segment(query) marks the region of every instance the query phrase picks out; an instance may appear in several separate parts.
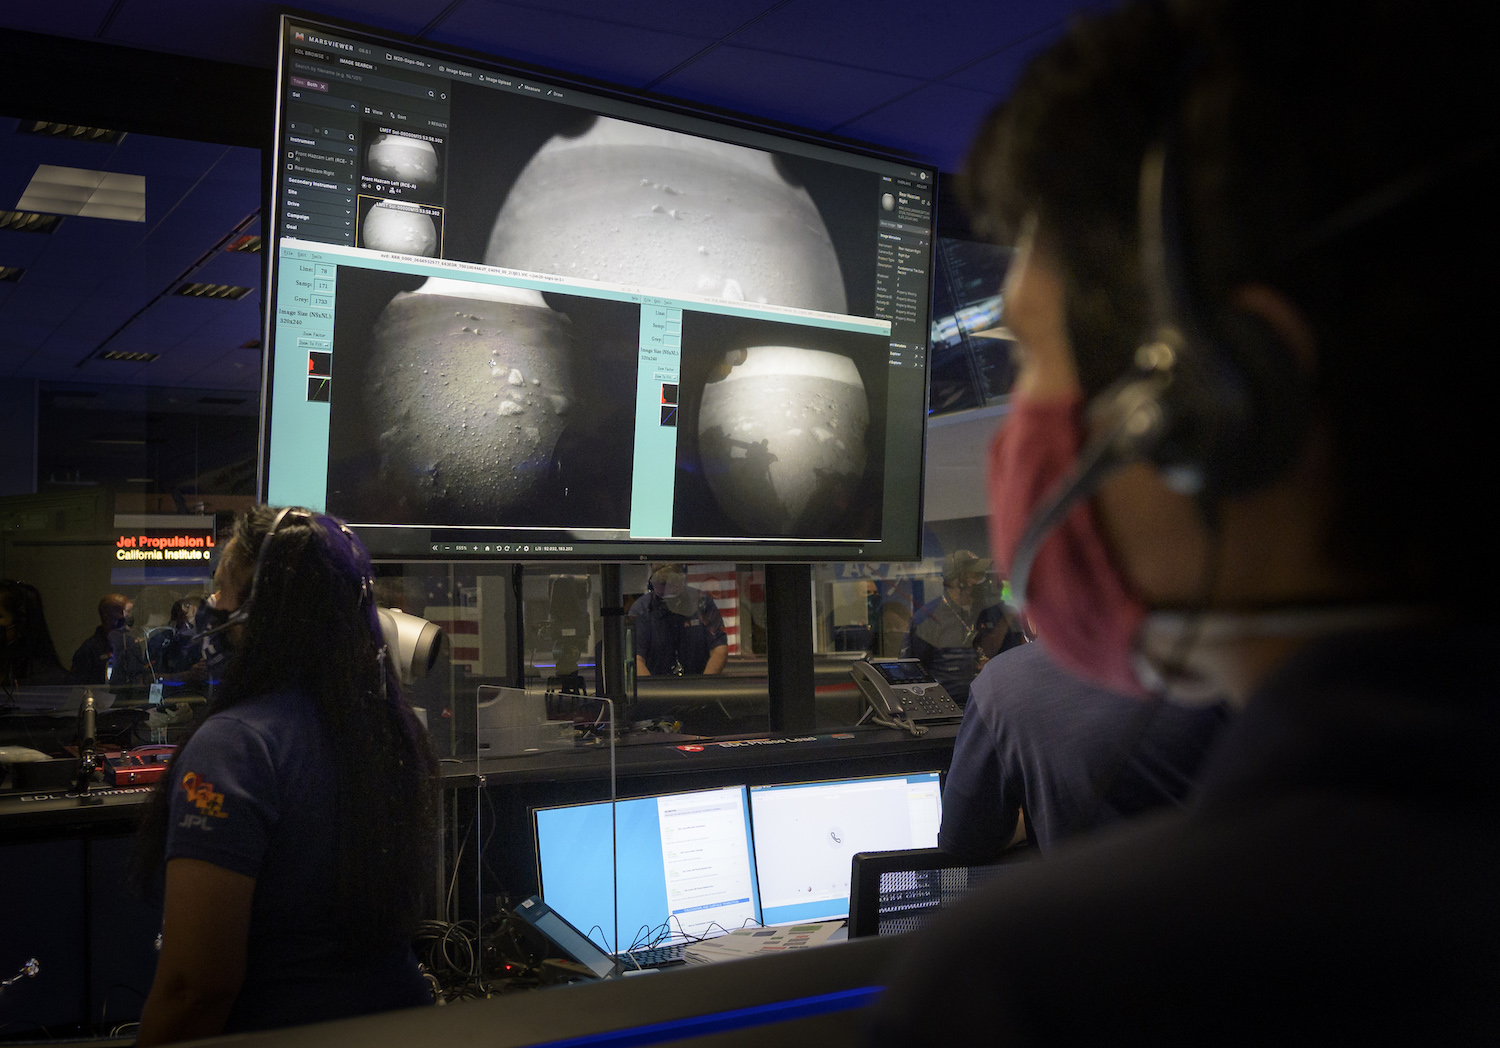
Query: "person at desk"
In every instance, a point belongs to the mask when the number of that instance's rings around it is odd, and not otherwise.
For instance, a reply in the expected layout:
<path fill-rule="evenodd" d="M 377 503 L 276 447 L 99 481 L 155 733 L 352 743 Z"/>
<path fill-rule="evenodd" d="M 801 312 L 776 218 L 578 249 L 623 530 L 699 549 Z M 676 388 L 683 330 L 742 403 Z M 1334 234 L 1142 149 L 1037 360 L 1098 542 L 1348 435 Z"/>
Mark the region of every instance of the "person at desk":
<path fill-rule="evenodd" d="M 404 699 L 376 614 L 370 560 L 362 544 L 338 521 L 310 510 L 259 507 L 240 515 L 220 558 L 210 613 L 217 623 L 205 639 L 211 663 L 225 666 L 208 717 L 179 751 L 161 780 L 139 842 L 145 884 L 156 883 L 164 869 L 164 919 L 160 956 L 136 1043 L 145 1046 L 234 1032 L 294 1025 L 429 1003 L 430 995 L 410 946 L 434 863 L 436 764 L 424 731 Z"/>
<path fill-rule="evenodd" d="M 1207 753 L 1228 721 L 1229 711 L 1223 701 L 1191 706 L 1159 699 L 1145 701 L 1100 687 L 1059 668 L 1042 643 L 1031 643 L 1007 651 L 988 662 L 972 683 L 944 788 L 939 848 L 964 861 L 981 864 L 996 860 L 1015 836 L 1024 816 L 1024 833 L 1045 855 L 1060 840 L 1152 809 L 1183 805 Z"/>
<path fill-rule="evenodd" d="M 1003 292 L 1005 322 L 1019 344 L 1017 381 L 990 456 L 991 547 L 1006 564 L 1031 621 L 1058 662 L 1111 689 L 1141 696 L 1221 691 L 1241 708 L 1213 749 L 1187 807 L 1148 815 L 1059 846 L 1045 862 L 1019 865 L 908 938 L 871 1022 L 876 1045 L 1500 1045 L 1500 776 L 1500 662 L 1495 658 L 1500 567 L 1489 487 L 1471 469 L 1495 447 L 1491 196 L 1498 172 L 1495 136 L 1475 100 L 1493 97 L 1493 43 L 1482 9 L 1403 1 L 1307 5 L 1286 0 L 1178 0 L 1097 9 L 1036 58 L 981 133 L 969 167 L 976 222 L 1018 233 Z"/>
<path fill-rule="evenodd" d="M 151 632 L 147 639 L 147 655 L 151 666 L 158 676 L 163 676 L 184 673 L 199 661 L 195 656 L 195 622 L 199 602 L 190 598 L 176 600 L 172 605 L 168 624 Z"/>
<path fill-rule="evenodd" d="M 0 580 L 0 687 L 7 690 L 23 684 L 38 685 L 64 685 L 71 682 L 71 677 L 61 664 L 45 619 L 40 593 L 33 586 L 10 579 Z"/>
<path fill-rule="evenodd" d="M 99 624 L 94 633 L 83 641 L 72 656 L 71 671 L 76 682 L 85 685 L 132 684 L 150 680 L 151 675 L 143 642 L 132 631 L 134 624 L 134 602 L 122 594 L 113 593 L 101 598 L 97 607 Z"/>
<path fill-rule="evenodd" d="M 990 561 L 976 556 L 972 551 L 959 549 L 945 557 L 942 595 L 922 606 L 912 618 L 902 654 L 919 660 L 960 707 L 968 701 L 971 682 L 990 657 L 1025 642 L 1024 635 L 1000 602 L 981 603 L 988 589 L 986 584 Z"/>
<path fill-rule="evenodd" d="M 686 584 L 685 566 L 681 564 L 662 564 L 654 567 L 648 583 L 648 591 L 634 602 L 628 611 L 634 622 L 637 674 L 642 676 L 720 674 L 727 663 L 728 640 L 721 615 L 712 597 Z"/>

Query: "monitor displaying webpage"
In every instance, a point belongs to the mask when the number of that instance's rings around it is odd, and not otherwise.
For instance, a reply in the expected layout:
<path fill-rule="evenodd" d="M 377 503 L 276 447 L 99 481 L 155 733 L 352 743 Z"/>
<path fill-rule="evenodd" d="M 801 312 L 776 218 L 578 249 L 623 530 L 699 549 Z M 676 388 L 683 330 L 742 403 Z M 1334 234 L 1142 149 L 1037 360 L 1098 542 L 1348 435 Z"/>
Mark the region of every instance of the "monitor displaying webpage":
<path fill-rule="evenodd" d="M 551 907 L 609 953 L 720 934 L 760 921 L 745 787 L 735 787 L 618 801 L 613 804 L 606 802 L 537 809 L 534 814 L 541 898 Z"/>
<path fill-rule="evenodd" d="M 494 71 L 356 31 L 283 19 L 264 493 L 270 503 L 307 505 L 347 519 L 376 556 L 534 558 L 679 553 L 705 558 L 757 551 L 757 559 L 901 560 L 919 555 L 935 170 Z"/>
<path fill-rule="evenodd" d="M 751 787 L 750 796 L 756 867 L 763 922 L 768 925 L 848 917 L 852 855 L 862 852 L 936 847 L 941 818 L 939 772 L 900 776 Z"/>

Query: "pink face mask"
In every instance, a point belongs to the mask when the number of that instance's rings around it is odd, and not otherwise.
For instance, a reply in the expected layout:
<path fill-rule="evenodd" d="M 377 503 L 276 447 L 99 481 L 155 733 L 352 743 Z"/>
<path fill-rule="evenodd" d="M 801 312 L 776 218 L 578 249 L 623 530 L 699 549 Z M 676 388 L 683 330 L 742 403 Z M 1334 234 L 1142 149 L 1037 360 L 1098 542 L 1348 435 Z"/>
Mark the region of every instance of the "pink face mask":
<path fill-rule="evenodd" d="M 1081 500 L 1044 540 L 1033 562 L 1025 596 L 1027 615 L 1058 661 L 1078 674 L 1120 693 L 1144 697 L 1149 693 L 1139 679 L 1135 657 L 1136 640 L 1148 609 L 1133 595 L 1108 550 L 1089 500 Z M 991 551 L 1009 571 L 1031 515 L 1073 465 L 1083 444 L 1082 395 L 1041 403 L 1013 396 L 1009 415 L 992 442 L 989 469 Z"/>

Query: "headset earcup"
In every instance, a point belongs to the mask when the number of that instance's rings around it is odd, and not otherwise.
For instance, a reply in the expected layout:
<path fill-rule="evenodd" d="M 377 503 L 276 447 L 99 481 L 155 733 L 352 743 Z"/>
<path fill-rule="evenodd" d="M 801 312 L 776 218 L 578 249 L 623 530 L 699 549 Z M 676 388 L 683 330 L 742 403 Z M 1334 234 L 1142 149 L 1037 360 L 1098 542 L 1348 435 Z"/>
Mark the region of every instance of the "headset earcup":
<path fill-rule="evenodd" d="M 1239 309 L 1224 310 L 1214 324 L 1215 343 L 1201 348 L 1214 357 L 1222 390 L 1222 424 L 1214 428 L 1212 442 L 1204 449 L 1203 468 L 1205 494 L 1236 496 L 1267 486 L 1291 466 L 1305 443 L 1308 425 L 1310 375 L 1273 327 L 1259 314 Z"/>

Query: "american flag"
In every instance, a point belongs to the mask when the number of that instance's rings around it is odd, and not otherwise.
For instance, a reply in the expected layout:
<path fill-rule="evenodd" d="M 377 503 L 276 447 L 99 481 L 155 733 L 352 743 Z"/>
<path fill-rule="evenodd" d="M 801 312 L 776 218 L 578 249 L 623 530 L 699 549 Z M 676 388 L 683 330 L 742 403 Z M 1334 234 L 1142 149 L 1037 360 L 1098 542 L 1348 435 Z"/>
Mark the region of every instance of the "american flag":
<path fill-rule="evenodd" d="M 739 609 L 738 583 L 734 563 L 721 563 L 686 564 L 687 584 L 706 593 L 713 598 L 722 616 L 727 637 L 729 654 L 737 654 L 741 652 L 738 627 Z"/>
<path fill-rule="evenodd" d="M 477 607 L 426 606 L 421 615 L 441 628 L 448 634 L 452 663 L 456 666 L 465 666 L 471 674 L 481 673 L 482 652 L 479 626 L 481 609 Z"/>

